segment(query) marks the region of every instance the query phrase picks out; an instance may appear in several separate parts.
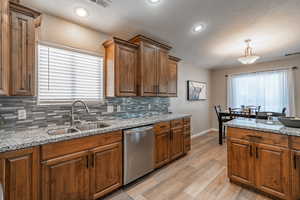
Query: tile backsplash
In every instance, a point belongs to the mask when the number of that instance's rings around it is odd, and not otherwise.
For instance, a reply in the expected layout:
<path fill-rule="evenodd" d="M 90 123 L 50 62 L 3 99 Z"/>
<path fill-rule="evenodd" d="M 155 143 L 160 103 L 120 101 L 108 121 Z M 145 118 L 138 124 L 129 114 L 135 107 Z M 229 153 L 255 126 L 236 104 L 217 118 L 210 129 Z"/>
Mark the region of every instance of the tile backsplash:
<path fill-rule="evenodd" d="M 21 130 L 68 124 L 70 120 L 71 105 L 37 105 L 37 97 L 0 97 L 0 131 L 13 130 Z M 98 103 L 88 104 L 91 112 L 87 115 L 80 104 L 75 107 L 75 113 L 79 116 L 81 120 L 91 120 L 91 121 L 103 119 L 128 118 L 148 116 L 167 113 L 170 102 L 168 98 L 152 97 L 132 97 L 128 98 L 107 98 L 103 103 Z M 18 118 L 18 110 L 26 110 L 26 119 L 20 120 Z M 107 112 L 108 110 L 113 112 Z"/>

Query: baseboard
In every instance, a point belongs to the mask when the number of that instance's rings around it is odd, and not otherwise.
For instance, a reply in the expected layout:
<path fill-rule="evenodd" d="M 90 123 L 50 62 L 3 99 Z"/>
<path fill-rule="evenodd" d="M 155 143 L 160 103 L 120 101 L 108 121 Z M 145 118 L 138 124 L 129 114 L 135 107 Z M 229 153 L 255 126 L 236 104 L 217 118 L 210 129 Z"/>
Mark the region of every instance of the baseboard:
<path fill-rule="evenodd" d="M 201 136 L 210 132 L 214 132 L 219 130 L 218 129 L 210 128 L 212 129 L 208 129 L 199 133 L 195 134 L 194 133 L 191 137 L 192 139 L 197 137 Z"/>

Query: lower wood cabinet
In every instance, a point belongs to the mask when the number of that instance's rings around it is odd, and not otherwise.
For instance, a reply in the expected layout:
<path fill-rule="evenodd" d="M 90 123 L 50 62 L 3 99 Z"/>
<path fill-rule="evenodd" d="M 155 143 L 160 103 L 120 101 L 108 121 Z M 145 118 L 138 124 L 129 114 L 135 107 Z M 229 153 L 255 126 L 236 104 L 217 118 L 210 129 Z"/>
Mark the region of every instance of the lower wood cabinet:
<path fill-rule="evenodd" d="M 228 175 L 231 181 L 244 184 L 255 188 L 265 193 L 281 199 L 291 199 L 290 174 L 290 151 L 286 142 L 287 137 L 283 138 L 279 135 L 273 134 L 270 138 L 270 133 L 266 133 L 265 139 L 262 133 L 263 132 L 247 131 L 247 135 L 243 135 L 245 131 L 232 128 L 228 130 Z M 242 134 L 238 134 L 240 130 Z"/>
<path fill-rule="evenodd" d="M 44 158 L 51 157 L 51 159 L 42 162 L 42 188 L 43 200 L 82 200 L 97 199 L 105 195 L 122 186 L 122 171 L 123 167 L 122 162 L 122 134 L 120 130 L 116 132 L 67 141 L 44 145 L 41 151 Z M 69 152 L 65 155 L 60 155 L 65 152 Z M 58 146 L 61 150 L 56 150 Z M 69 153 L 74 150 L 76 152 Z"/>
<path fill-rule="evenodd" d="M 241 140 L 235 139 L 230 139 L 227 144 L 228 146 L 228 176 L 229 176 L 231 180 L 243 183 L 249 185 L 253 185 L 254 181 L 254 160 L 252 148 L 252 144 L 248 141 Z"/>
<path fill-rule="evenodd" d="M 180 120 L 175 120 L 167 122 L 162 122 L 155 125 L 155 151 L 155 167 L 157 168 L 162 166 L 168 163 L 173 160 L 174 160 L 183 155 L 190 149 L 190 138 L 187 138 L 190 134 L 187 136 L 185 135 L 184 126 L 184 120 L 182 119 L 178 119 Z M 185 141 L 187 141 L 188 139 L 189 144 L 185 150 Z M 189 123 L 188 126 L 190 125 Z"/>
<path fill-rule="evenodd" d="M 42 182 L 41 180 L 42 188 L 42 199 L 45 200 L 89 200 L 89 178 L 90 180 L 89 171 L 89 151 L 83 151 L 81 152 L 72 154 L 49 160 L 42 163 Z"/>
<path fill-rule="evenodd" d="M 91 155 L 90 176 L 91 180 L 90 184 L 90 188 L 92 196 L 92 199 L 96 199 L 101 197 L 106 194 L 122 186 L 122 142 L 112 144 L 103 146 L 91 150 Z"/>
<path fill-rule="evenodd" d="M 3 188 L 4 192 L 4 200 L 39 200 L 39 168 L 40 164 L 39 159 L 39 147 L 36 148 L 31 148 L 23 150 L 14 151 L 0 154 L 0 182 Z"/>
<path fill-rule="evenodd" d="M 289 175 L 290 165 L 289 161 L 290 156 L 289 155 L 289 150 L 284 148 L 271 145 L 261 144 L 255 144 L 255 175 L 256 186 L 258 189 L 267 193 L 283 199 L 289 199 L 289 179 L 290 181 Z"/>
<path fill-rule="evenodd" d="M 297 200 L 300 199 L 300 151 L 293 150 L 291 155 L 291 161 L 292 166 L 291 169 L 292 187 L 292 193 L 293 199 Z"/>
<path fill-rule="evenodd" d="M 155 160 L 155 166 L 158 167 L 163 166 L 163 165 L 168 163 L 170 159 L 170 130 L 157 134 L 155 138 L 156 142 Z"/>

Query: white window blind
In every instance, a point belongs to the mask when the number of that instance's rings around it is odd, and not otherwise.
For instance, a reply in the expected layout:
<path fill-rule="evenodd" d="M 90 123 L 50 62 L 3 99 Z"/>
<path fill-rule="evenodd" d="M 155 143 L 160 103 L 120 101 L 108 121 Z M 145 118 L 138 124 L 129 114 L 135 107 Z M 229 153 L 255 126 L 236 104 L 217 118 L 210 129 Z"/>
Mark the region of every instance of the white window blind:
<path fill-rule="evenodd" d="M 38 47 L 38 99 L 40 103 L 67 102 L 77 99 L 89 100 L 94 101 L 101 100 L 103 97 L 103 58 L 99 56 L 95 56 L 83 53 L 48 46 L 39 44 Z"/>
<path fill-rule="evenodd" d="M 261 106 L 261 111 L 274 112 L 282 112 L 283 108 L 287 108 L 287 115 L 293 116 L 295 112 L 294 80 L 293 69 L 287 70 L 270 71 L 251 73 L 247 74 L 233 75 L 228 77 L 228 101 L 229 107 L 238 108 L 242 105 L 249 106 L 251 105 L 256 106 Z"/>

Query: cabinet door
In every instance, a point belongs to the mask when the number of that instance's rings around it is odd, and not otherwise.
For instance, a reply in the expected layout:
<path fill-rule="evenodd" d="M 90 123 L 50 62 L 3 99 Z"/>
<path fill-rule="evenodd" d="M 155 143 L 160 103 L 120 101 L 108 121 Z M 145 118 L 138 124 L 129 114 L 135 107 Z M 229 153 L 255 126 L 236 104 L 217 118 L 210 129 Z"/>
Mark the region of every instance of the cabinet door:
<path fill-rule="evenodd" d="M 157 49 L 158 48 L 153 45 L 145 43 L 143 43 L 141 51 L 141 72 L 140 77 L 142 81 L 141 82 L 141 96 L 157 96 Z"/>
<path fill-rule="evenodd" d="M 4 189 L 4 200 L 39 200 L 39 153 L 38 148 L 31 148 L 29 149 L 23 150 L 5 153 L 0 155 L 0 181 L 3 185 Z"/>
<path fill-rule="evenodd" d="M 178 128 L 176 129 L 172 129 L 171 132 L 170 136 L 171 140 L 170 151 L 170 156 L 171 160 L 173 160 L 179 157 L 184 154 L 184 135 L 183 128 Z"/>
<path fill-rule="evenodd" d="M 121 45 L 116 45 L 116 84 L 116 96 L 136 96 L 137 94 L 137 49 Z"/>
<path fill-rule="evenodd" d="M 290 157 L 289 150 L 279 147 L 270 145 L 260 144 L 256 144 L 255 153 L 256 160 L 255 161 L 255 173 L 256 187 L 262 191 L 283 199 L 288 199 L 289 191 L 289 175 Z"/>
<path fill-rule="evenodd" d="M 167 131 L 156 135 L 155 140 L 156 138 L 155 144 L 156 142 L 155 153 L 155 165 L 157 168 L 160 167 L 169 162 L 170 154 L 170 131 Z"/>
<path fill-rule="evenodd" d="M 0 95 L 8 95 L 8 91 L 9 73 L 8 75 L 9 69 L 9 58 L 10 60 L 9 53 L 9 4 L 8 6 L 9 2 L 8 0 L 2 0 L 0 6 L 0 27 L 1 25 L 0 33 Z"/>
<path fill-rule="evenodd" d="M 168 72 L 169 76 L 168 81 L 168 93 L 169 95 L 167 96 L 175 96 L 176 98 L 177 94 L 177 78 L 178 80 L 177 75 L 177 62 L 172 60 L 169 60 L 168 65 Z"/>
<path fill-rule="evenodd" d="M 191 136 L 190 129 L 190 125 L 184 125 L 184 133 L 185 137 L 184 152 L 186 153 L 191 150 Z"/>
<path fill-rule="evenodd" d="M 96 148 L 92 150 L 91 167 L 91 180 L 90 184 L 92 199 L 97 199 L 122 186 L 122 143 L 120 142 L 118 143 L 112 144 Z"/>
<path fill-rule="evenodd" d="M 292 181 L 292 190 L 293 198 L 291 199 L 300 199 L 300 152 L 298 151 L 292 151 L 292 169 L 291 173 Z"/>
<path fill-rule="evenodd" d="M 34 18 L 28 16 L 17 12 L 11 11 L 11 38 L 12 36 L 11 45 L 11 77 L 12 95 L 23 96 L 34 96 L 35 92 L 35 27 Z"/>
<path fill-rule="evenodd" d="M 227 144 L 228 150 L 228 175 L 231 180 L 234 181 L 240 182 L 248 185 L 252 185 L 254 182 L 254 168 L 253 170 L 254 165 L 253 144 L 248 141 L 245 140 L 229 139 Z"/>
<path fill-rule="evenodd" d="M 168 55 L 168 51 L 161 49 L 159 49 L 158 52 L 158 65 L 157 69 L 158 87 L 158 95 L 161 96 L 168 96 L 168 89 L 169 76 Z"/>
<path fill-rule="evenodd" d="M 89 200 L 89 171 L 88 167 L 89 155 L 87 150 L 82 152 L 76 153 L 64 156 L 54 159 L 46 161 L 42 163 L 42 190 L 43 200 Z"/>

